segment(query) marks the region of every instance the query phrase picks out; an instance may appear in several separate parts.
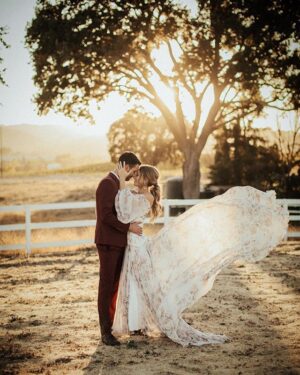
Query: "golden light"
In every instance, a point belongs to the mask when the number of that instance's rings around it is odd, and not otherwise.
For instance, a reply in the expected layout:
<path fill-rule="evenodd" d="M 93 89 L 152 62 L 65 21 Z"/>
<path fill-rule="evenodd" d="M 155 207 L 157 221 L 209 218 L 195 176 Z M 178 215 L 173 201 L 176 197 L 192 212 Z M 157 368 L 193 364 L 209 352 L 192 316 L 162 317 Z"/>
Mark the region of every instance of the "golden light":
<path fill-rule="evenodd" d="M 108 128 L 110 124 L 123 116 L 136 102 L 128 103 L 124 97 L 117 93 L 112 93 L 105 102 L 101 103 L 101 111 L 98 110 L 95 103 L 91 103 L 90 109 L 96 121 L 96 123 Z M 176 108 L 173 89 L 163 82 L 154 70 L 150 79 L 160 98 L 172 113 L 176 114 Z M 166 43 L 162 43 L 159 48 L 152 50 L 151 57 L 156 65 L 163 74 L 167 76 L 172 76 L 174 65 L 170 56 L 167 45 Z M 184 87 L 180 86 L 179 89 L 181 102 L 184 115 L 188 122 L 193 122 L 195 115 L 195 110 L 193 98 L 191 96 Z M 213 88 L 210 86 L 206 91 L 202 102 L 200 123 L 199 132 L 203 125 L 214 100 Z M 155 116 L 161 116 L 161 114 L 157 108 L 145 99 L 139 102 L 145 110 Z M 171 41 L 171 45 L 174 57 L 178 61 L 180 58 L 182 52 L 176 41 Z M 196 88 L 201 92 L 205 86 L 205 82 L 196 84 Z"/>
<path fill-rule="evenodd" d="M 162 43 L 160 47 L 154 50 L 151 55 L 156 65 L 164 75 L 172 76 L 174 65 L 170 56 L 167 45 L 166 43 Z M 161 80 L 158 74 L 155 72 L 151 78 L 151 82 L 155 88 L 162 101 L 166 104 L 171 111 L 175 114 L 176 110 L 174 95 L 174 91 L 164 83 Z M 184 87 L 180 85 L 180 99 L 185 117 L 190 122 L 194 120 L 195 114 L 195 108 L 193 99 Z M 202 103 L 202 114 L 200 123 L 200 127 L 204 124 L 205 120 L 214 100 L 214 95 L 212 85 L 206 91 Z M 175 59 L 178 60 L 183 52 L 175 41 L 170 42 Z M 143 103 L 146 110 L 159 115 L 157 110 L 153 112 L 153 106 L 146 101 Z M 198 85 L 198 88 L 204 88 L 204 82 L 202 85 Z"/>

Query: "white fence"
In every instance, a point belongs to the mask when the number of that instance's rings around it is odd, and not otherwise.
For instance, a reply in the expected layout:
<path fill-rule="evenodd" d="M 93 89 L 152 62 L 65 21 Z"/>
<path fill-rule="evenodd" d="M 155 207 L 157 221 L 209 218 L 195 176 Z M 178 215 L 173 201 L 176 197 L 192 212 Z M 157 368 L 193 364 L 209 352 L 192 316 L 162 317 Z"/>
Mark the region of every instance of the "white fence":
<path fill-rule="evenodd" d="M 30 221 L 32 212 L 37 211 L 62 210 L 71 209 L 95 208 L 95 201 L 88 201 L 86 202 L 72 202 L 64 203 L 42 204 L 7 206 L 0 206 L 0 212 L 25 212 L 25 223 L 21 224 L 10 224 L 0 225 L 0 232 L 11 231 L 25 231 L 25 243 L 0 245 L 0 250 L 20 250 L 25 249 L 27 256 L 31 253 L 32 249 L 54 247 L 61 247 L 88 244 L 93 244 L 93 238 L 82 239 L 78 240 L 57 241 L 45 242 L 31 242 L 31 231 L 38 229 L 70 228 L 87 227 L 91 227 L 95 226 L 96 220 L 78 220 L 66 221 L 44 222 L 35 223 Z M 206 201 L 205 199 L 165 199 L 163 202 L 163 215 L 155 220 L 155 223 L 164 224 L 173 218 L 170 214 L 170 207 L 185 207 L 192 206 L 198 203 Z M 300 199 L 278 199 L 278 201 L 286 201 L 289 207 L 290 221 L 300 221 Z M 288 232 L 288 238 L 300 238 L 300 232 Z"/>

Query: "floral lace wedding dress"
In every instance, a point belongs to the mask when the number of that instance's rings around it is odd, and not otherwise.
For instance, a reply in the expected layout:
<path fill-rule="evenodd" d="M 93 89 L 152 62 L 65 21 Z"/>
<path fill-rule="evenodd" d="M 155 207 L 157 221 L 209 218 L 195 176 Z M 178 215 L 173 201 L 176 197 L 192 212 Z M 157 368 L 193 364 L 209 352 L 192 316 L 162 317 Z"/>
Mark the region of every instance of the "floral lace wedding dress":
<path fill-rule="evenodd" d="M 224 193 L 194 206 L 167 224 L 153 237 L 138 236 L 129 232 L 128 239 L 120 280 L 115 317 L 113 325 L 113 333 L 121 335 L 140 329 L 149 335 L 164 334 L 174 341 L 184 346 L 224 343 L 228 336 L 202 332 L 187 324 L 181 317 L 183 311 L 197 301 L 212 288 L 215 278 L 222 269 L 236 260 L 242 260 L 253 262 L 263 259 L 286 235 L 289 218 L 287 206 L 276 201 L 275 191 L 263 192 L 249 186 L 242 187 L 238 186 L 230 189 Z M 118 192 L 115 202 L 118 219 L 125 223 L 136 221 L 143 222 L 150 210 L 150 204 L 145 197 L 126 188 Z"/>

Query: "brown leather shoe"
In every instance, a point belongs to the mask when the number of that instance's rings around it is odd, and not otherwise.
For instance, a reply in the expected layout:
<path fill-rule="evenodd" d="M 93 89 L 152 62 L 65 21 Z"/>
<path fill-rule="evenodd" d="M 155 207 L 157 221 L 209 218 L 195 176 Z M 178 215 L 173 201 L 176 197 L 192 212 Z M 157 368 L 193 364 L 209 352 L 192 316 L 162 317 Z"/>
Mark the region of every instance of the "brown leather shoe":
<path fill-rule="evenodd" d="M 119 346 L 120 344 L 120 342 L 111 334 L 103 334 L 101 337 L 102 342 L 106 345 L 111 346 Z"/>

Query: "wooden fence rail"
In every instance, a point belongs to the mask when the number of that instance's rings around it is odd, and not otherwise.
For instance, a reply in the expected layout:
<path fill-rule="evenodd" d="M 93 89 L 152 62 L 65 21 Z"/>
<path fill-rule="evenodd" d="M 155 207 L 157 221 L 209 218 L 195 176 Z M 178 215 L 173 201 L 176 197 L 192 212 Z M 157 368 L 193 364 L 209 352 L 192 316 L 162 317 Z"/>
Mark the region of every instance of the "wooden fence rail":
<path fill-rule="evenodd" d="M 25 212 L 25 223 L 21 224 L 10 224 L 0 225 L 0 232 L 11 231 L 25 231 L 25 243 L 9 244 L 2 245 L 0 240 L 0 250 L 20 250 L 25 249 L 27 256 L 31 253 L 32 249 L 54 247 L 62 247 L 87 244 L 93 244 L 93 238 L 60 241 L 40 242 L 31 242 L 31 234 L 32 230 L 41 229 L 68 228 L 93 227 L 97 221 L 94 220 L 78 220 L 66 221 L 44 222 L 35 223 L 31 221 L 32 212 L 37 211 L 62 210 L 90 208 L 95 208 L 95 201 L 88 201 L 84 202 L 73 202 L 61 203 L 41 204 L 6 206 L 0 206 L 0 213 L 9 212 Z M 163 216 L 158 217 L 155 221 L 156 224 L 163 224 L 175 217 L 170 215 L 170 207 L 188 207 L 206 201 L 206 199 L 163 199 Z M 289 217 L 290 221 L 300 221 L 300 199 L 278 199 L 278 201 L 286 201 L 289 208 Z M 300 232 L 296 231 L 289 231 L 287 237 L 290 238 L 300 238 Z M 146 222 L 151 223 L 148 219 Z"/>

